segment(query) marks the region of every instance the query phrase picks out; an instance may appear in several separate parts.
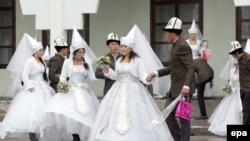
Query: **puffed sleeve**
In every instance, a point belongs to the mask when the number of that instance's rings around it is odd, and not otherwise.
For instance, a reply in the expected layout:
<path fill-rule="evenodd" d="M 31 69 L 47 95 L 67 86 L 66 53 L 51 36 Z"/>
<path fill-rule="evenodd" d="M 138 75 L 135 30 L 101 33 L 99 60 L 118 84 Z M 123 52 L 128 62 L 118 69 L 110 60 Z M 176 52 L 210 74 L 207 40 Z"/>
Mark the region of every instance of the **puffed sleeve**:
<path fill-rule="evenodd" d="M 68 74 L 68 68 L 69 60 L 65 60 L 63 64 L 63 65 L 60 77 L 60 81 L 66 81 Z"/>
<path fill-rule="evenodd" d="M 92 65 L 89 65 L 88 75 L 90 80 L 94 81 L 97 80 L 97 79 L 93 70 L 93 69 Z"/>
<path fill-rule="evenodd" d="M 104 74 L 105 76 L 113 80 L 118 80 L 118 75 L 116 71 L 115 71 L 111 68 L 109 68 L 109 72 L 105 74 L 104 72 Z"/>
<path fill-rule="evenodd" d="M 146 76 L 147 78 L 148 74 L 145 69 L 145 65 L 143 60 L 141 59 L 136 59 L 138 60 L 138 64 L 137 62 L 138 66 L 137 70 L 138 68 L 138 74 L 139 78 L 144 84 L 149 85 L 153 83 L 151 82 L 146 81 Z"/>
<path fill-rule="evenodd" d="M 33 84 L 32 85 L 30 78 L 29 80 L 29 76 L 31 72 L 32 65 L 32 61 L 31 60 L 27 60 L 24 66 L 24 68 L 22 74 L 22 79 L 24 83 L 24 87 L 26 91 L 27 90 L 33 87 L 34 87 Z"/>

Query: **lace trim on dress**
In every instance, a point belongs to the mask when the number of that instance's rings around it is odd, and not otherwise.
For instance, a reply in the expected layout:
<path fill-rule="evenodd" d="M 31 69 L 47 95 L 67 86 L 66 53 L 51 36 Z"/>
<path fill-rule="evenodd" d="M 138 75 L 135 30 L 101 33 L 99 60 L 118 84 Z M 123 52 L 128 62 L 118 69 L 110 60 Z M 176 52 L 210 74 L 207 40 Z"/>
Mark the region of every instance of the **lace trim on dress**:
<path fill-rule="evenodd" d="M 117 110 L 115 114 L 116 117 L 115 118 L 114 128 L 117 132 L 121 134 L 125 134 L 131 127 L 131 120 L 129 112 L 128 101 L 128 93 L 125 91 L 127 91 L 126 86 L 126 84 L 122 83 L 121 86 L 121 97 Z"/>

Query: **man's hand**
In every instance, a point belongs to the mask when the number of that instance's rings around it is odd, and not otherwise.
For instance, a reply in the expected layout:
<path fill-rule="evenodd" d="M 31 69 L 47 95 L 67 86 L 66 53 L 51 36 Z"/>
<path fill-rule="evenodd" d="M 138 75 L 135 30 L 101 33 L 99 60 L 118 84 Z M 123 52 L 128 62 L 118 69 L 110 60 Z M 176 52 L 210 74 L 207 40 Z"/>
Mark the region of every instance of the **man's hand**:
<path fill-rule="evenodd" d="M 209 87 L 210 85 L 210 89 L 213 88 L 213 81 L 211 81 Z"/>
<path fill-rule="evenodd" d="M 190 90 L 186 88 L 182 88 L 181 93 L 182 96 L 186 96 L 190 94 L 189 93 Z"/>

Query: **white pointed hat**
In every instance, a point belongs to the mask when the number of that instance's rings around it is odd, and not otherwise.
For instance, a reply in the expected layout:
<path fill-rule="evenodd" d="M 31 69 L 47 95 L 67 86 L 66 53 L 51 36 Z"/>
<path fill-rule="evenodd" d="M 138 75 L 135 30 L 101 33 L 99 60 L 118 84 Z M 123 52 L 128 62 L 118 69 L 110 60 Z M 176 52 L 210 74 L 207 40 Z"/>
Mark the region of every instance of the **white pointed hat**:
<path fill-rule="evenodd" d="M 27 38 L 31 46 L 31 50 L 33 54 L 39 50 L 43 48 L 43 47 L 41 42 L 38 42 L 33 38 L 27 34 L 25 32 L 25 35 Z"/>
<path fill-rule="evenodd" d="M 38 46 L 34 46 L 40 43 L 26 33 L 25 32 L 15 51 L 8 64 L 7 69 L 8 70 L 11 72 L 11 77 L 13 80 L 12 84 L 11 84 L 7 93 L 7 95 L 12 97 L 16 95 L 20 89 L 18 89 L 23 87 L 21 85 L 20 87 L 21 81 L 21 77 L 24 67 L 25 64 L 28 58 L 30 58 L 38 48 L 35 48 Z M 39 48 L 42 47 L 41 44 L 40 44 Z"/>
<path fill-rule="evenodd" d="M 193 18 L 192 24 L 188 31 L 190 33 L 188 34 L 195 33 L 198 40 L 202 40 L 203 36 L 200 31 L 199 28 L 194 19 Z"/>
<path fill-rule="evenodd" d="M 73 30 L 71 45 L 70 50 L 71 54 L 70 52 L 70 57 L 73 57 L 73 52 L 81 48 L 84 48 L 85 50 L 85 55 L 84 57 L 87 62 L 93 64 L 96 60 L 96 56 L 91 49 L 87 44 L 86 42 L 77 30 L 75 27 Z"/>
<path fill-rule="evenodd" d="M 133 38 L 128 36 L 124 36 L 126 37 L 121 37 L 120 41 L 121 39 L 121 45 L 125 45 L 129 47 L 134 50 L 135 48 L 135 42 Z"/>
<path fill-rule="evenodd" d="M 45 60 L 50 60 L 51 57 L 49 51 L 49 47 L 47 45 L 44 52 L 44 56 L 43 54 L 42 58 L 45 62 Z"/>
<path fill-rule="evenodd" d="M 84 41 L 80 34 L 77 30 L 76 27 L 73 31 L 71 45 L 71 51 L 72 53 L 77 50 L 81 48 L 84 48 L 85 50 L 85 46 L 87 46 L 86 42 Z"/>
<path fill-rule="evenodd" d="M 250 39 L 248 37 L 244 51 L 248 53 L 249 55 L 250 53 Z"/>
<path fill-rule="evenodd" d="M 145 68 L 148 73 L 152 72 L 159 69 L 164 68 L 164 67 L 159 59 L 156 55 L 148 41 L 144 34 L 142 32 L 137 25 L 134 25 L 132 29 L 129 32 L 126 37 L 129 37 L 133 39 L 134 43 L 134 47 L 133 51 L 136 52 L 145 63 Z M 160 94 L 165 95 L 167 91 L 166 83 L 164 78 L 156 78 L 153 83 L 153 88 L 154 86 L 153 93 L 156 94 Z"/>
<path fill-rule="evenodd" d="M 193 33 L 197 34 L 198 30 L 197 31 L 195 20 L 193 20 L 192 24 L 188 31 L 190 35 L 192 33 Z"/>

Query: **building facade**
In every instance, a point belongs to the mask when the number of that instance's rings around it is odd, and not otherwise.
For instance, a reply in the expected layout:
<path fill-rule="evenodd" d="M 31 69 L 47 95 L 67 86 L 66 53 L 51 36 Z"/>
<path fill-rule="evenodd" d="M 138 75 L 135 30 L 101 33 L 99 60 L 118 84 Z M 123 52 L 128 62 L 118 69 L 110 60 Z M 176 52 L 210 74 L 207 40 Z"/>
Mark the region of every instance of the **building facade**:
<path fill-rule="evenodd" d="M 227 82 L 219 77 L 220 72 L 224 66 L 228 58 L 229 44 L 232 40 L 238 40 L 245 46 L 247 38 L 250 38 L 250 6 L 244 7 L 234 7 L 234 0 L 149 0 L 100 0 L 98 11 L 96 14 L 84 14 L 83 17 L 84 29 L 80 31 L 95 53 L 97 57 L 105 54 L 108 50 L 105 43 L 108 33 L 113 32 L 117 33 L 120 36 L 126 36 L 135 23 L 137 24 L 150 43 L 153 49 L 161 61 L 164 63 L 168 61 L 169 55 L 168 45 L 165 41 L 164 34 L 161 29 L 165 26 L 169 19 L 174 16 L 181 18 L 183 21 L 183 38 L 188 38 L 188 32 L 187 32 L 194 18 L 203 35 L 209 42 L 209 47 L 212 51 L 212 58 L 208 63 L 214 68 L 215 74 L 214 84 L 219 88 L 218 95 L 222 94 L 219 89 Z M 35 29 L 35 16 L 31 15 L 22 15 L 21 8 L 19 0 L 1 0 L 0 7 L 0 81 L 0 96 L 6 96 L 7 88 L 10 83 L 9 72 L 5 69 L 21 38 L 25 32 L 34 37 L 36 36 L 38 41 L 43 41 L 44 46 L 49 45 L 49 30 L 40 31 Z M 95 93 L 100 96 L 102 95 L 103 81 L 101 80 L 97 82 L 89 82 L 92 86 L 97 85 L 99 89 L 94 89 Z M 67 41 L 70 43 L 72 31 L 68 29 L 67 34 Z M 169 81 L 168 76 L 165 81 Z"/>

